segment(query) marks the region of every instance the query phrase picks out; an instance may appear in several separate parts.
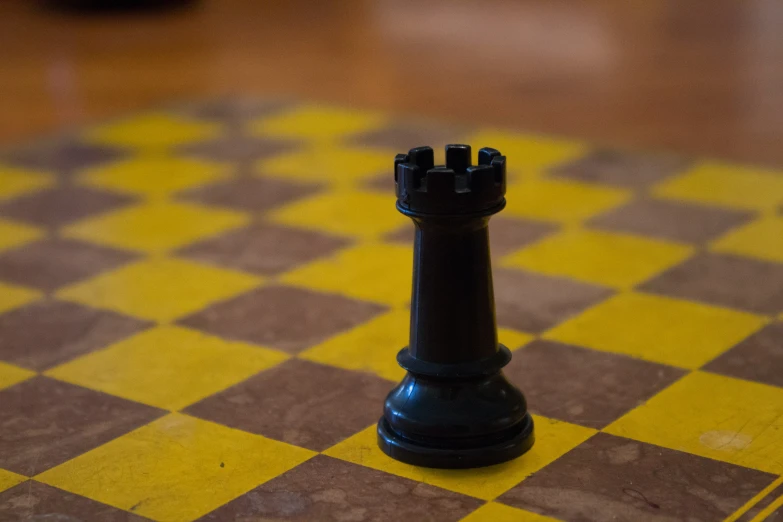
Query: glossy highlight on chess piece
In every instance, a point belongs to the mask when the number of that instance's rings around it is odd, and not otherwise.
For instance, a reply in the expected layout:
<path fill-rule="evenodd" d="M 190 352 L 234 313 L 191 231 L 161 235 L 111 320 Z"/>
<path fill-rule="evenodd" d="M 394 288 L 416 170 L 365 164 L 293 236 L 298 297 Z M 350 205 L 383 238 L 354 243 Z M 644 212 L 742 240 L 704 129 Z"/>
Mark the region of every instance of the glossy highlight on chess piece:
<path fill-rule="evenodd" d="M 413 280 L 409 345 L 398 352 L 397 361 L 408 373 L 386 398 L 383 415 L 378 424 L 378 443 L 385 453 L 395 459 L 414 465 L 439 468 L 471 468 L 492 465 L 516 458 L 531 448 L 534 441 L 533 423 L 523 393 L 503 377 L 502 369 L 511 359 L 510 350 L 498 343 L 490 257 L 488 227 L 490 217 L 505 208 L 506 158 L 495 149 L 483 148 L 478 152 L 478 165 L 471 165 L 471 148 L 466 145 L 448 145 L 446 149 L 446 166 L 435 166 L 433 150 L 429 147 L 415 148 L 395 158 L 395 179 L 398 210 L 412 219 L 415 225 Z"/>

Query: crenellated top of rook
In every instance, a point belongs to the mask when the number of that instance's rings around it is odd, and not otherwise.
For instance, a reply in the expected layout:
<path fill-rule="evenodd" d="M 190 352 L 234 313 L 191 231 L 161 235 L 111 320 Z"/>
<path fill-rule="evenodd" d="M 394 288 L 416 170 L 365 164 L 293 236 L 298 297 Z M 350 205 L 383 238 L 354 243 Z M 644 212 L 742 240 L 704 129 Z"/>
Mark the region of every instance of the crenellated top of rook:
<path fill-rule="evenodd" d="M 506 175 L 505 158 L 497 150 L 490 148 L 480 148 L 478 155 L 478 165 L 472 165 L 471 147 L 467 145 L 446 145 L 446 166 L 435 166 L 433 149 L 425 146 L 412 149 L 406 154 L 398 154 L 395 159 L 395 180 L 398 205 L 401 209 L 427 214 L 461 214 L 479 212 L 503 206 L 506 187 Z"/>

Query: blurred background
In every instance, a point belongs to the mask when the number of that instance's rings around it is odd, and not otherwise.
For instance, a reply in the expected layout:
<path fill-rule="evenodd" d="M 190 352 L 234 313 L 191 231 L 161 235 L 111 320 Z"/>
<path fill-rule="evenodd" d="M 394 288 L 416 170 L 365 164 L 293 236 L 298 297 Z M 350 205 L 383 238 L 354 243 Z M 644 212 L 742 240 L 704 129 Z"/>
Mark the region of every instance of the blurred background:
<path fill-rule="evenodd" d="M 133 2 L 51 2 L 2 0 L 0 4 L 0 144 L 14 143 L 41 134 L 175 100 L 227 94 L 278 95 L 433 117 L 447 121 L 504 126 L 568 137 L 586 138 L 600 144 L 659 149 L 769 165 L 783 165 L 783 3 L 778 0 L 644 1 L 522 1 L 480 0 L 418 2 L 410 0 L 278 1 L 228 0 Z"/>

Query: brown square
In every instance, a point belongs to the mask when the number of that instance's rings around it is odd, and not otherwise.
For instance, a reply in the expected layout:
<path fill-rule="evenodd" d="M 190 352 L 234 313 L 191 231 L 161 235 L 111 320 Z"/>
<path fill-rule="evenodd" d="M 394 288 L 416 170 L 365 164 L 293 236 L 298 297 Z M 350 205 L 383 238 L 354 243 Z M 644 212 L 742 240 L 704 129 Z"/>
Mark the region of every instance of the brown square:
<path fill-rule="evenodd" d="M 392 197 L 395 193 L 395 183 L 392 175 L 388 173 L 384 173 L 373 177 L 364 182 L 364 187 L 367 189 L 377 191 Z"/>
<path fill-rule="evenodd" d="M 250 137 L 240 133 L 228 133 L 216 139 L 197 143 L 187 144 L 177 149 L 178 154 L 222 162 L 250 162 L 289 151 L 296 147 L 295 142 Z"/>
<path fill-rule="evenodd" d="M 0 512 L 5 522 L 73 522 L 90 521 L 113 522 L 142 522 L 150 520 L 105 504 L 40 483 L 30 480 L 0 493 Z"/>
<path fill-rule="evenodd" d="M 658 238 L 699 244 L 707 242 L 750 219 L 751 215 L 746 212 L 651 199 L 637 199 L 626 205 L 598 216 L 587 222 L 589 225 L 604 229 L 643 235 Z"/>
<path fill-rule="evenodd" d="M 599 433 L 501 496 L 499 501 L 514 506 L 565 520 L 596 521 L 617 520 L 647 522 L 681 520 L 695 521 L 722 520 L 747 502 L 774 480 L 773 475 L 750 469 L 603 433 Z"/>
<path fill-rule="evenodd" d="M 783 323 L 778 322 L 767 326 L 738 344 L 705 366 L 704 369 L 712 372 L 777 386 L 783 388 Z"/>
<path fill-rule="evenodd" d="M 511 362 L 504 370 L 508 378 L 521 386 L 532 411 L 542 415 L 598 429 L 602 428 L 645 401 L 686 373 L 682 370 L 615 354 L 600 352 L 553 342 L 538 340 L 515 352 Z"/>
<path fill-rule="evenodd" d="M 608 297 L 614 292 L 610 289 L 566 279 L 537 274 L 521 270 L 500 268 L 493 270 L 493 277 L 497 319 L 498 325 L 532 333 L 539 333 L 552 327 L 568 318 Z"/>
<path fill-rule="evenodd" d="M 296 266 L 329 254 L 348 244 L 347 240 L 316 232 L 294 229 L 267 223 L 258 223 L 189 246 L 178 252 L 181 256 L 216 265 L 233 268 L 263 275 L 271 275 L 286 271 Z"/>
<path fill-rule="evenodd" d="M 68 185 L 64 185 L 12 200 L 0 206 L 0 214 L 13 218 L 45 226 L 56 227 L 64 225 L 73 221 L 118 208 L 133 201 L 132 197 L 87 188 Z"/>
<path fill-rule="evenodd" d="M 317 451 L 322 451 L 376 422 L 382 413 L 383 401 L 394 384 L 368 373 L 350 371 L 300 360 L 292 359 L 283 364 L 261 373 L 225 391 L 207 398 L 187 409 L 187 413 L 225 425 Z"/>
<path fill-rule="evenodd" d="M 201 102 L 176 109 L 180 113 L 187 116 L 209 121 L 228 124 L 229 126 L 236 125 L 261 117 L 268 116 L 291 107 L 292 103 L 284 100 L 260 99 L 231 96 Z"/>
<path fill-rule="evenodd" d="M 226 207 L 242 211 L 259 212 L 267 210 L 313 193 L 318 189 L 313 186 L 300 185 L 272 179 L 243 177 L 192 189 L 179 194 L 179 198 L 220 207 Z"/>
<path fill-rule="evenodd" d="M 58 174 L 69 175 L 79 170 L 93 167 L 121 159 L 128 154 L 122 149 L 99 145 L 88 144 L 70 140 L 46 144 L 36 143 L 31 146 L 15 151 L 4 157 L 3 161 L 16 166 Z"/>
<path fill-rule="evenodd" d="M 407 245 L 413 245 L 415 234 L 415 228 L 413 223 L 406 223 L 405 225 L 394 231 L 386 235 L 383 240 L 387 241 Z"/>
<path fill-rule="evenodd" d="M 0 279 L 16 284 L 38 288 L 45 291 L 52 291 L 60 287 L 117 267 L 134 259 L 134 254 L 68 239 L 51 238 L 40 241 L 0 254 Z"/>
<path fill-rule="evenodd" d="M 34 303 L 0 315 L 0 359 L 17 365 L 36 370 L 44 370 L 89 352 L 100 349 L 144 329 L 150 324 L 111 312 L 60 301 L 48 300 Z"/>
<path fill-rule="evenodd" d="M 604 149 L 594 151 L 584 157 L 568 163 L 557 166 L 551 171 L 554 177 L 574 179 L 580 181 L 593 182 L 632 188 L 642 188 L 650 185 L 687 168 L 691 162 L 676 156 L 664 154 L 656 154 Z"/>
<path fill-rule="evenodd" d="M 360 134 L 350 138 L 351 143 L 357 145 L 393 149 L 399 153 L 406 153 L 413 148 L 423 146 L 429 146 L 435 149 L 443 149 L 448 143 L 458 143 L 459 137 L 467 135 L 467 130 L 463 128 L 456 128 L 452 125 L 446 126 L 440 124 L 422 121 L 414 124 L 409 124 L 398 122 L 394 122 L 383 128 L 371 132 Z"/>
<path fill-rule="evenodd" d="M 783 265 L 736 256 L 708 253 L 700 253 L 643 284 L 640 288 L 646 291 L 705 302 L 710 304 L 742 309 L 763 314 L 776 314 L 783 311 Z"/>
<path fill-rule="evenodd" d="M 243 495 L 203 517 L 199 521 L 258 520 L 312 521 L 316 520 L 394 522 L 403 520 L 416 521 L 459 521 L 484 503 L 480 500 L 425 484 L 322 455 L 318 455 L 301 465 Z"/>
<path fill-rule="evenodd" d="M 137 428 L 162 415 L 161 410 L 44 377 L 36 377 L 0 391 L 0 467 L 27 476 L 33 476 Z"/>
<path fill-rule="evenodd" d="M 372 303 L 354 300 L 341 296 L 282 286 L 261 287 L 224 302 L 215 304 L 202 311 L 181 320 L 181 324 L 208 332 L 225 338 L 246 341 L 282 350 L 294 354 L 317 344 L 334 335 L 364 322 L 384 311 L 384 307 Z"/>
<path fill-rule="evenodd" d="M 492 256 L 495 260 L 522 247 L 537 241 L 558 230 L 558 226 L 548 223 L 516 218 L 494 217 L 489 222 L 490 247 Z"/>

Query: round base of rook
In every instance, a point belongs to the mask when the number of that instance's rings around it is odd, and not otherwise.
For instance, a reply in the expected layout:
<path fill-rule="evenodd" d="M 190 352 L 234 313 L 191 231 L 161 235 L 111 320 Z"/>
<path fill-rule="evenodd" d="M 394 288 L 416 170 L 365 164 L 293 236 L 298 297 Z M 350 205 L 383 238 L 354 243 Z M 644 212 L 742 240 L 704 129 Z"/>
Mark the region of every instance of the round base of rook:
<path fill-rule="evenodd" d="M 408 372 L 401 382 L 389 393 L 385 401 L 383 418 L 378 423 L 378 442 L 382 450 L 394 459 L 419 466 L 441 468 L 475 468 L 501 463 L 519 456 L 532 447 L 534 440 L 533 421 L 527 410 L 526 400 L 522 392 L 505 378 L 501 369 L 511 360 L 511 354 L 507 347 L 499 344 L 498 351 L 488 357 L 470 362 L 451 364 L 439 364 L 418 359 L 406 347 L 398 353 L 398 362 Z"/>
<path fill-rule="evenodd" d="M 517 426 L 500 436 L 488 436 L 484 441 L 474 439 L 462 445 L 459 439 L 452 439 L 420 441 L 414 441 L 406 438 L 392 430 L 385 418 L 381 418 L 377 426 L 378 444 L 384 453 L 396 460 L 413 465 L 432 468 L 453 469 L 478 468 L 502 463 L 519 457 L 530 449 L 534 442 L 534 432 L 533 421 L 530 415 L 526 414 L 522 422 Z"/>

